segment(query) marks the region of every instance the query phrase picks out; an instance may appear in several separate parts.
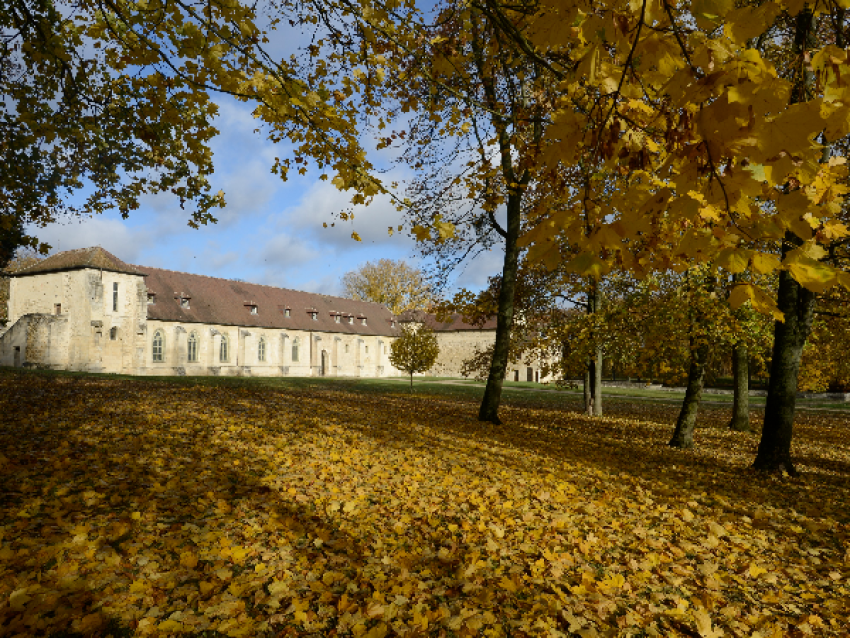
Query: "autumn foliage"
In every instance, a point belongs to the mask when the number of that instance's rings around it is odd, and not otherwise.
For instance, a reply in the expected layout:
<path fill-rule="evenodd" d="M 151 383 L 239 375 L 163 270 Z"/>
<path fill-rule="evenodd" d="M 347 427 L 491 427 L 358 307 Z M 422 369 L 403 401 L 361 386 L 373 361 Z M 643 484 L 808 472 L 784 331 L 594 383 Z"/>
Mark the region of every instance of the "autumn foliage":
<path fill-rule="evenodd" d="M 0 635 L 48 635 L 68 630 L 85 636 L 197 634 L 215 630 L 221 635 L 424 636 L 846 636 L 850 599 L 848 492 L 850 449 L 846 415 L 801 414 L 795 444 L 801 478 L 790 479 L 748 472 L 755 440 L 725 430 L 726 411 L 703 409 L 700 450 L 684 454 L 665 446 L 677 407 L 650 403 L 638 406 L 608 400 L 608 417 L 591 419 L 579 414 L 579 403 L 503 405 L 511 425 L 480 424 L 472 400 L 354 391 L 353 382 L 294 386 L 219 382 L 209 385 L 1 372 L 0 383 Z"/>

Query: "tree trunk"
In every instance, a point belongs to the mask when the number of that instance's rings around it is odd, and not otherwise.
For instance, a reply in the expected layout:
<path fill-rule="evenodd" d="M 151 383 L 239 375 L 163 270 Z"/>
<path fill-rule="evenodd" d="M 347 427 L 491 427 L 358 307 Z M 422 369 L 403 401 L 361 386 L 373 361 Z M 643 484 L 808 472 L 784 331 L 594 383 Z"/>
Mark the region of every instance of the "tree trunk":
<path fill-rule="evenodd" d="M 760 470 L 773 471 L 784 469 L 791 475 L 797 474 L 791 459 L 791 444 L 801 355 L 812 325 L 816 296 L 796 282 L 787 271 L 780 271 L 777 295 L 777 306 L 784 315 L 784 322 L 776 321 L 774 327 L 774 341 L 763 428 L 757 455 L 752 467 Z M 816 47 L 814 20 L 812 10 L 807 4 L 796 17 L 793 53 L 804 57 L 806 51 Z M 802 102 L 806 99 L 807 88 L 814 85 L 816 79 L 812 70 L 808 68 L 798 75 L 790 99 L 791 104 Z M 794 247 L 800 245 L 801 240 L 790 231 L 786 231 L 782 248 L 782 259 Z M 825 145 L 822 161 L 828 160 L 830 146 Z"/>
<path fill-rule="evenodd" d="M 584 405 L 584 411 L 588 416 L 592 416 L 593 412 L 593 397 L 591 385 L 591 380 L 593 376 L 591 372 L 591 363 L 589 360 L 585 368 L 583 385 Z"/>
<path fill-rule="evenodd" d="M 790 453 L 797 393 L 798 377 L 802 352 L 812 324 L 815 304 L 815 295 L 798 284 L 786 270 L 779 273 L 779 285 L 777 299 L 778 309 L 784 313 L 784 322 L 776 321 L 774 328 L 774 341 L 763 429 L 754 468 L 769 471 L 785 470 L 792 475 L 796 473 Z"/>
<path fill-rule="evenodd" d="M 412 394 L 413 386 L 413 382 L 412 384 L 413 378 L 413 373 L 410 373 L 410 391 Z"/>
<path fill-rule="evenodd" d="M 749 413 L 749 366 L 747 346 L 740 341 L 734 345 L 732 358 L 734 391 L 732 417 L 729 425 L 730 429 L 743 432 L 750 432 Z"/>
<path fill-rule="evenodd" d="M 602 369 L 603 365 L 602 348 L 596 348 L 595 359 L 591 361 L 590 371 L 591 381 L 591 390 L 593 413 L 594 416 L 602 416 Z"/>
<path fill-rule="evenodd" d="M 521 190 L 511 190 L 508 195 L 507 210 L 507 226 L 505 234 L 505 253 L 502 272 L 502 278 L 498 302 L 496 334 L 492 360 L 484 395 L 479 412 L 479 421 L 501 424 L 498 414 L 503 382 L 507 369 L 509 353 L 510 337 L 514 311 L 514 300 L 518 267 L 519 248 L 517 243 L 520 231 L 521 203 Z"/>
<path fill-rule="evenodd" d="M 589 360 L 587 376 L 589 388 L 589 404 L 586 398 L 585 407 L 588 415 L 597 416 L 602 416 L 602 377 L 603 357 L 602 348 L 597 345 L 593 357 Z M 598 281 L 591 281 L 589 289 L 587 307 L 588 314 L 592 315 L 601 311 L 602 301 Z M 597 339 L 599 335 L 594 335 Z"/>
<path fill-rule="evenodd" d="M 671 447 L 686 449 L 692 448 L 694 444 L 693 435 L 704 382 L 708 352 L 708 345 L 701 345 L 692 350 L 686 393 L 677 421 L 673 436 L 669 443 Z"/>

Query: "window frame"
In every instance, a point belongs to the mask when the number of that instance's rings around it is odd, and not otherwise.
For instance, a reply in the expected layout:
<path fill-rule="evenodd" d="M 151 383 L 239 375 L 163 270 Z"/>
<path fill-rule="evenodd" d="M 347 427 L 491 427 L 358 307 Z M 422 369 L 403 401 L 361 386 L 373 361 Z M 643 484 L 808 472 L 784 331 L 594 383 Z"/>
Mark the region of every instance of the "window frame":
<path fill-rule="evenodd" d="M 113 282 L 113 309 L 112 307 L 113 312 L 118 312 L 119 287 L 119 282 Z"/>
<path fill-rule="evenodd" d="M 219 363 L 225 363 L 229 362 L 230 349 L 229 348 L 229 340 L 227 335 L 222 333 L 219 348 Z"/>
<path fill-rule="evenodd" d="M 155 363 L 161 363 L 165 362 L 165 336 L 162 330 L 157 329 L 154 333 L 152 340 L 152 361 Z"/>
<path fill-rule="evenodd" d="M 264 336 L 261 336 L 258 342 L 258 361 L 262 362 L 266 362 L 266 341 Z"/>
<path fill-rule="evenodd" d="M 294 363 L 300 363 L 300 341 L 297 337 L 292 341 L 291 360 Z"/>
<path fill-rule="evenodd" d="M 198 340 L 198 336 L 197 332 L 193 330 L 189 335 L 187 342 L 187 362 L 192 363 L 197 363 L 199 359 L 198 354 L 199 347 Z"/>

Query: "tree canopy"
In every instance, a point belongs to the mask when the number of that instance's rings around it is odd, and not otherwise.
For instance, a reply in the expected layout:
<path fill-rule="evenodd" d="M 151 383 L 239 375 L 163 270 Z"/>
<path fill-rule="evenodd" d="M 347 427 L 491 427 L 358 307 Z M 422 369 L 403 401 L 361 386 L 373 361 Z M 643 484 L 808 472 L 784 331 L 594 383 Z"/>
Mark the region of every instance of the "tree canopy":
<path fill-rule="evenodd" d="M 433 299 L 430 287 L 421 269 L 412 266 L 404 260 L 393 260 L 384 258 L 374 262 L 368 261 L 344 275 L 341 282 L 345 295 L 357 300 L 374 302 L 384 304 L 393 314 L 398 315 L 407 310 L 421 310 L 427 308 Z"/>

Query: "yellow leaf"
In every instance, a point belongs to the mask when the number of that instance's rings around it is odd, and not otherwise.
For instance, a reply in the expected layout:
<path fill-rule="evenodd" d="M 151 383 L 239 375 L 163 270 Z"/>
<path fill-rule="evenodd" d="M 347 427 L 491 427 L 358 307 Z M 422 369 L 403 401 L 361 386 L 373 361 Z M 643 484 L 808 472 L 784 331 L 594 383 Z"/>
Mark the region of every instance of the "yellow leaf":
<path fill-rule="evenodd" d="M 779 321 L 784 321 L 784 315 L 778 308 L 773 298 L 765 293 L 760 289 L 748 283 L 742 283 L 734 286 L 730 292 L 729 301 L 730 306 L 734 309 L 739 308 L 745 301 L 750 301 L 753 308 L 759 312 L 773 316 L 773 318 Z"/>
<path fill-rule="evenodd" d="M 835 268 L 805 256 L 801 256 L 794 260 L 786 259 L 783 265 L 797 282 L 804 287 L 809 290 L 816 293 L 822 293 L 839 282 L 838 273 Z"/>
<path fill-rule="evenodd" d="M 748 571 L 751 577 L 756 578 L 760 575 L 768 572 L 765 568 L 759 566 L 754 562 L 750 563 Z"/>
<path fill-rule="evenodd" d="M 706 610 L 701 608 L 695 610 L 693 613 L 697 629 L 701 638 L 722 638 L 725 633 L 721 630 L 712 628 L 712 622 L 710 616 Z"/>
<path fill-rule="evenodd" d="M 513 580 L 507 576 L 503 576 L 500 582 L 501 587 L 509 592 L 514 593 L 518 590 L 518 587 L 514 580 Z"/>
<path fill-rule="evenodd" d="M 202 581 L 198 583 L 202 596 L 205 596 L 211 592 L 215 588 L 214 584 L 208 581 Z"/>
<path fill-rule="evenodd" d="M 351 238 L 358 242 L 363 241 L 357 232 L 352 232 L 351 234 Z"/>
<path fill-rule="evenodd" d="M 780 266 L 780 260 L 777 256 L 763 253 L 754 253 L 751 259 L 751 265 L 755 273 L 760 274 L 767 274 L 777 270 Z"/>
<path fill-rule="evenodd" d="M 428 229 L 420 225 L 416 225 L 411 229 L 416 237 L 416 240 L 422 242 L 430 240 L 430 233 Z"/>
<path fill-rule="evenodd" d="M 193 569 L 197 566 L 199 558 L 194 552 L 189 551 L 181 553 L 180 558 L 180 565 L 188 568 Z"/>
<path fill-rule="evenodd" d="M 178 621 L 170 619 L 167 619 L 159 624 L 157 627 L 158 630 L 165 632 L 182 632 L 184 628 L 183 624 Z"/>

